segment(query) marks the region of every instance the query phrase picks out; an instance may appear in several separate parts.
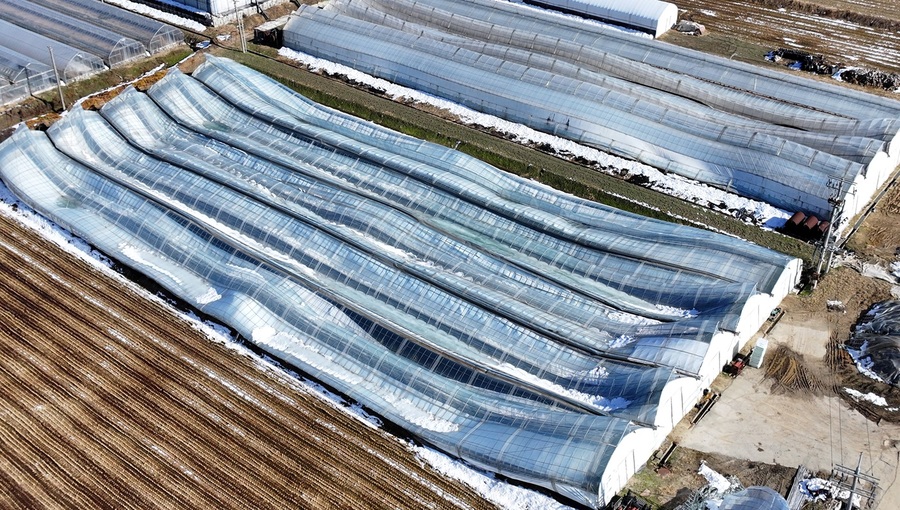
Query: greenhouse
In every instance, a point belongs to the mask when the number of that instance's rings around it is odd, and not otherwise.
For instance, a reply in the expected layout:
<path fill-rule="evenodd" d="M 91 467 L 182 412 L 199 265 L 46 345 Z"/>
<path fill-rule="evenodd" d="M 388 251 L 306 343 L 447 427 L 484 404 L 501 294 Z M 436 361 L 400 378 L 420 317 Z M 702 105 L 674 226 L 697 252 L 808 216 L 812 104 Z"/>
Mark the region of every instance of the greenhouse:
<path fill-rule="evenodd" d="M 25 56 L 0 46 L 0 105 L 8 104 L 22 99 L 30 95 L 50 89 L 56 84 L 53 68 L 34 61 Z"/>
<path fill-rule="evenodd" d="M 859 93 L 844 88 L 702 54 L 518 4 L 488 0 L 466 2 L 427 0 L 336 0 L 323 8 L 301 7 L 285 28 L 285 46 L 509 120 L 780 207 L 829 219 L 834 212 L 839 227 L 865 205 L 900 161 L 900 102 Z"/>
<path fill-rule="evenodd" d="M 80 50 L 27 30 L 18 26 L 0 19 L 0 47 L 21 55 L 34 62 L 48 66 L 52 66 L 55 58 L 56 69 L 61 79 L 66 82 L 75 81 L 107 69 L 102 60 L 95 55 Z M 50 47 L 53 51 L 53 59 L 51 58 Z"/>
<path fill-rule="evenodd" d="M 147 49 L 142 43 L 96 25 L 91 21 L 86 21 L 63 14 L 53 9 L 25 0 L 10 1 L 0 0 L 0 19 L 19 26 L 26 30 L 54 40 L 64 40 L 67 44 L 100 57 L 110 67 L 123 65 L 135 59 L 147 56 Z"/>
<path fill-rule="evenodd" d="M 182 31 L 174 27 L 111 5 L 95 0 L 30 0 L 30 2 L 51 9 L 56 12 L 127 37 L 137 40 L 151 53 L 155 53 L 184 42 L 184 35 Z"/>
<path fill-rule="evenodd" d="M 525 3 L 573 14 L 647 32 L 657 37 L 668 31 L 678 20 L 678 7 L 671 3 L 654 0 L 646 0 L 639 2 L 628 0 L 526 0 Z"/>
<path fill-rule="evenodd" d="M 45 133 L 20 128 L 0 148 L 0 172 L 5 183 L 23 200 L 117 260 L 150 277 L 192 306 L 234 328 L 247 340 L 360 403 L 429 444 L 481 468 L 548 489 L 586 505 L 603 506 L 645 462 L 742 343 L 746 342 L 798 280 L 800 261 L 727 236 L 645 218 L 573 197 L 506 173 L 451 149 L 418 140 L 317 105 L 267 77 L 229 61 L 210 56 L 190 77 L 174 69 L 145 94 L 130 88 L 95 113 L 76 108 Z"/>

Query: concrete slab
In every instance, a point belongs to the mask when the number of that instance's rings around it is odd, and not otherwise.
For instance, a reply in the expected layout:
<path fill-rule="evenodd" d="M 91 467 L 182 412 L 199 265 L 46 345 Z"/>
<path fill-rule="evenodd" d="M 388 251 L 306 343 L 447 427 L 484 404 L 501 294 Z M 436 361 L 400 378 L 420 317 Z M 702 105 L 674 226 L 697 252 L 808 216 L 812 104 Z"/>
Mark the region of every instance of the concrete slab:
<path fill-rule="evenodd" d="M 863 469 L 880 478 L 883 491 L 878 508 L 884 510 L 900 509 L 900 484 L 896 483 L 900 461 L 900 425 L 886 423 L 876 426 L 835 396 L 819 397 L 800 395 L 774 395 L 769 391 L 770 381 L 763 380 L 763 371 L 747 368 L 723 394 L 718 403 L 702 421 L 684 433 L 679 442 L 682 446 L 704 452 L 722 454 L 745 459 L 788 466 L 804 465 L 813 470 L 830 471 L 834 463 L 855 466 L 859 453 L 863 452 Z"/>
<path fill-rule="evenodd" d="M 770 347 L 774 347 L 773 343 L 783 345 L 798 353 L 815 360 L 823 360 L 826 355 L 826 350 L 830 337 L 831 331 L 827 322 L 822 320 L 820 316 L 794 314 L 794 316 L 788 317 L 778 323 L 769 333 L 767 337 L 770 341 Z"/>

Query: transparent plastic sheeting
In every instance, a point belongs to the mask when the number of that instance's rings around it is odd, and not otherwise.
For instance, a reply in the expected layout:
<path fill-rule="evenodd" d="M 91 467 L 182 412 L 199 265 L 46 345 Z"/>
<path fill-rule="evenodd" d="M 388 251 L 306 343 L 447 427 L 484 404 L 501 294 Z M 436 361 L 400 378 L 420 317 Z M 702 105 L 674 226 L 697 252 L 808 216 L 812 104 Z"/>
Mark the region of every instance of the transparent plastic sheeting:
<path fill-rule="evenodd" d="M 36 62 L 49 66 L 53 66 L 48 47 L 52 48 L 57 70 L 62 80 L 67 82 L 86 77 L 106 69 L 105 63 L 97 56 L 27 30 L 19 26 L 0 19 L 0 47 L 22 55 Z"/>
<path fill-rule="evenodd" d="M 285 28 L 285 46 L 457 102 L 474 109 L 564 137 L 791 210 L 801 210 L 828 218 L 835 200 L 854 190 L 854 183 L 868 194 L 869 187 L 858 182 L 870 178 L 880 184 L 900 158 L 900 144 L 892 144 L 900 128 L 900 103 L 789 76 L 765 71 L 607 30 L 582 22 L 511 3 L 485 0 L 466 2 L 424 0 L 335 0 L 324 9 L 302 7 Z M 793 82 L 793 91 L 784 87 L 783 81 Z"/>
<path fill-rule="evenodd" d="M 638 29 L 658 37 L 673 27 L 677 21 L 678 9 L 675 4 L 654 0 L 644 0 L 640 2 L 635 2 L 631 0 L 524 0 L 527 3 L 595 19 L 601 20 L 628 27 Z"/>
<path fill-rule="evenodd" d="M 56 84 L 55 76 L 51 67 L 35 62 L 23 55 L 0 46 L 0 105 L 11 103 L 22 99 L 32 94 L 48 90 Z"/>
<path fill-rule="evenodd" d="M 150 53 L 155 53 L 180 43 L 184 43 L 184 35 L 182 31 L 174 27 L 111 5 L 95 0 L 30 0 L 32 4 L 37 4 L 67 16 L 71 17 L 136 40 L 143 44 Z"/>
<path fill-rule="evenodd" d="M 733 324 L 752 297 L 771 292 L 794 260 L 736 239 L 639 217 L 575 198 L 507 174 L 456 151 L 407 137 L 319 106 L 266 77 L 227 60 L 211 57 L 190 77 L 173 70 L 146 94 L 129 89 L 97 112 L 73 111 L 44 134 L 21 128 L 0 147 L 0 171 L 6 183 L 20 198 L 110 255 L 151 277 L 184 300 L 233 327 L 245 338 L 351 397 L 434 446 L 483 468 L 547 488 L 587 505 L 604 505 L 653 451 L 660 423 L 668 430 L 691 406 L 701 383 L 684 375 L 698 372 L 725 324 Z"/>
<path fill-rule="evenodd" d="M 0 18 L 33 32 L 55 40 L 65 40 L 66 43 L 99 56 L 111 67 L 122 65 L 130 61 L 147 55 L 147 51 L 142 43 L 85 21 L 62 14 L 53 9 L 38 5 L 26 0 L 0 0 Z"/>
<path fill-rule="evenodd" d="M 718 506 L 719 510 L 789 510 L 789 506 L 786 500 L 781 495 L 771 488 L 763 486 L 751 486 L 739 492 L 726 495 L 720 505 Z"/>
<path fill-rule="evenodd" d="M 868 371 L 873 372 L 883 381 L 894 386 L 900 386 L 900 301 L 892 300 L 874 304 L 860 321 L 854 330 L 847 345 L 860 352 L 856 355 L 860 365 L 865 365 Z"/>

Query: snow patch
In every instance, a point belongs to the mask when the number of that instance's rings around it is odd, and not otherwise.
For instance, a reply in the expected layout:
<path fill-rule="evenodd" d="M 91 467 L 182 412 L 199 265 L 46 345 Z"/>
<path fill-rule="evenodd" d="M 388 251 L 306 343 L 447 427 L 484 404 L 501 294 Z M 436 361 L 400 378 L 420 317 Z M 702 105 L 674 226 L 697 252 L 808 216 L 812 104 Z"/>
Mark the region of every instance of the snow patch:
<path fill-rule="evenodd" d="M 167 23 L 185 28 L 195 32 L 204 32 L 207 27 L 198 22 L 188 19 L 150 7 L 146 5 L 126 0 L 104 0 L 106 3 L 117 6 L 126 10 L 159 20 Z M 180 8 L 187 10 L 188 8 L 181 4 L 173 4 Z M 204 11 L 197 11 L 198 13 L 206 15 Z"/>
<path fill-rule="evenodd" d="M 710 486 L 714 488 L 720 493 L 724 493 L 731 488 L 731 482 L 725 477 L 706 465 L 703 460 L 697 473 L 705 478 Z"/>
<path fill-rule="evenodd" d="M 882 397 L 873 393 L 869 392 L 864 394 L 860 391 L 845 387 L 843 390 L 857 401 L 867 401 L 871 403 L 880 407 L 884 407 L 888 405 L 886 400 Z"/>
<path fill-rule="evenodd" d="M 491 473 L 476 470 L 457 460 L 451 458 L 430 448 L 417 446 L 412 448 L 416 455 L 445 476 L 461 481 L 472 488 L 487 500 L 503 508 L 510 509 L 549 510 L 564 510 L 572 508 L 560 503 L 547 496 L 532 490 L 512 485 L 496 480 Z"/>
<path fill-rule="evenodd" d="M 203 305 L 219 300 L 222 297 L 215 288 L 210 287 L 205 293 L 201 295 L 196 297 L 195 300 L 198 304 Z"/>

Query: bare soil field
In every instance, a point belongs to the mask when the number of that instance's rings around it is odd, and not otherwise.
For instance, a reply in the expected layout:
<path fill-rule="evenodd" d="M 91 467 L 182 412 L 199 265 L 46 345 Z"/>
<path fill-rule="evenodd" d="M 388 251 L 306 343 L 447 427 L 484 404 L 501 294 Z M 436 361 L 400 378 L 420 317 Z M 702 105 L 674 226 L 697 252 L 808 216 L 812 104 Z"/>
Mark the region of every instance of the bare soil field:
<path fill-rule="evenodd" d="M 783 47 L 793 48 L 824 55 L 833 61 L 856 66 L 866 66 L 889 72 L 900 72 L 900 34 L 898 28 L 900 23 L 895 2 L 888 0 L 866 0 L 857 13 L 857 4 L 844 0 L 823 0 L 812 2 L 785 2 L 786 6 L 780 10 L 776 6 L 780 0 L 683 0 L 677 4 L 683 11 L 680 16 L 704 24 L 710 32 L 708 36 L 697 37 L 685 35 L 672 31 L 662 37 L 664 41 L 712 52 L 728 57 L 733 55 L 759 65 L 765 65 L 765 52 Z M 741 48 L 748 44 L 762 49 L 754 59 L 740 53 Z M 711 36 L 723 42 L 708 48 L 703 39 Z"/>
<path fill-rule="evenodd" d="M 0 449 L 0 508 L 255 508 L 487 508 L 491 506 L 469 488 L 424 466 L 402 442 L 352 417 L 307 390 L 279 371 L 266 368 L 257 360 L 210 340 L 171 310 L 99 272 L 6 217 L 0 215 L 0 267 L 5 275 L 0 281 Z"/>

